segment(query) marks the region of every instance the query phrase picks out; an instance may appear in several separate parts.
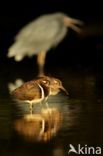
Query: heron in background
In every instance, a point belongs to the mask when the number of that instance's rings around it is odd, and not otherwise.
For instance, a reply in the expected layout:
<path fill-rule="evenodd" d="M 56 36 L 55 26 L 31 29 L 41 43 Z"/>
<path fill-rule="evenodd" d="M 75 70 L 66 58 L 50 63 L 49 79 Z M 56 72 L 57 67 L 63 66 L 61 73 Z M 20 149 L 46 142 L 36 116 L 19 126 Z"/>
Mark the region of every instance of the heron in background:
<path fill-rule="evenodd" d="M 19 34 L 16 35 L 14 44 L 9 48 L 7 56 L 10 57 L 8 58 L 14 57 L 15 61 L 22 61 L 25 56 L 29 56 L 37 55 L 37 61 L 39 69 L 39 76 L 45 75 L 44 74 L 44 69 L 46 54 L 50 49 L 51 48 L 57 46 L 63 39 L 66 36 L 68 28 L 69 27 L 75 31 L 79 33 L 81 29 L 78 26 L 82 25 L 82 23 L 80 20 L 69 17 L 66 14 L 62 13 L 52 13 L 54 14 L 49 14 L 43 15 L 39 17 L 30 23 L 28 24 L 17 33 Z"/>

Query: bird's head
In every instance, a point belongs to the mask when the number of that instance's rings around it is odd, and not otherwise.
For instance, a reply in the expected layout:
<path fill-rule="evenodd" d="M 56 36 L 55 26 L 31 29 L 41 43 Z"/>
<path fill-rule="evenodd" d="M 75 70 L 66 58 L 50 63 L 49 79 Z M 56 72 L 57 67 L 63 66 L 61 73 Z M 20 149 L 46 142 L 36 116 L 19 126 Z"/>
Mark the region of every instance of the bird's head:
<path fill-rule="evenodd" d="M 61 12 L 57 12 L 59 13 L 54 13 L 53 18 L 55 17 L 58 21 L 63 23 L 63 25 L 70 28 L 79 33 L 81 32 L 81 28 L 78 26 L 83 26 L 83 22 L 81 20 L 69 17 L 69 16 Z"/>
<path fill-rule="evenodd" d="M 82 21 L 78 19 L 72 18 L 66 15 L 63 16 L 63 21 L 65 26 L 70 28 L 78 33 L 82 32 L 81 31 L 81 28 L 79 27 L 83 26 L 83 22 Z"/>
<path fill-rule="evenodd" d="M 59 79 L 55 78 L 52 77 L 50 83 L 50 87 L 51 95 L 55 95 L 61 91 L 59 90 L 63 90 L 68 96 L 68 93 L 65 88 L 64 88 L 62 83 Z"/>
<path fill-rule="evenodd" d="M 63 88 L 62 82 L 58 79 L 53 77 L 43 76 L 45 77 L 40 77 L 42 78 L 38 79 L 39 84 L 41 84 L 41 85 L 50 89 L 50 95 L 55 95 L 59 93 L 61 89 L 62 90 L 68 95 L 68 93 L 64 87 Z"/>

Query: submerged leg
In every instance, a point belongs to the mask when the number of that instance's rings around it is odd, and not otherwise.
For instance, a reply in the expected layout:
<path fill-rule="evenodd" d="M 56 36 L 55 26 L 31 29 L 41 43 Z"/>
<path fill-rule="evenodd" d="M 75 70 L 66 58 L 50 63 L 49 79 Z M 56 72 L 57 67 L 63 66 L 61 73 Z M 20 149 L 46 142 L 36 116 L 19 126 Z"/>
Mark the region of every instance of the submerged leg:
<path fill-rule="evenodd" d="M 32 102 L 29 102 L 29 104 L 30 114 L 32 115 L 33 112 L 32 107 Z"/>
<path fill-rule="evenodd" d="M 37 55 L 37 61 L 39 68 L 39 74 L 37 75 L 42 76 L 44 75 L 44 68 L 46 55 L 46 52 L 42 51 L 38 53 L 40 54 Z"/>

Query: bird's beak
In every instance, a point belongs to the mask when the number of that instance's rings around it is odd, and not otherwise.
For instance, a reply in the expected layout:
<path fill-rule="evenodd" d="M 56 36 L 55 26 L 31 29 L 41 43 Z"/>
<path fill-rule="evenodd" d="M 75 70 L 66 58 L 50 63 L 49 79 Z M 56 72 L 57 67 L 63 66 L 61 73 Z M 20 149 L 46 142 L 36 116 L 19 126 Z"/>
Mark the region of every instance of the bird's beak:
<path fill-rule="evenodd" d="M 59 88 L 64 91 L 68 96 L 69 94 L 66 89 L 62 86 Z"/>
<path fill-rule="evenodd" d="M 65 18 L 64 16 L 64 24 L 69 27 L 75 31 L 79 33 L 81 32 L 81 29 L 77 26 L 82 26 L 83 24 L 84 23 L 80 20 L 72 18 L 66 16 Z"/>

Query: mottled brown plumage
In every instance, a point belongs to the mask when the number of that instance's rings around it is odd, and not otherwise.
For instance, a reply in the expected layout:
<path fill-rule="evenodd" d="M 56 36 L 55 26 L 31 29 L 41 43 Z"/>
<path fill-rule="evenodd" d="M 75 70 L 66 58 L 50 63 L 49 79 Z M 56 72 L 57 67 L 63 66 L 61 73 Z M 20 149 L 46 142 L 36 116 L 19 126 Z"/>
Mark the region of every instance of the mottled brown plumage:
<path fill-rule="evenodd" d="M 12 96 L 17 99 L 22 100 L 30 100 L 37 99 L 41 99 L 41 92 L 40 88 L 39 88 L 37 83 L 34 81 L 30 81 L 26 83 L 19 87 L 20 88 L 14 89 L 16 90 L 12 92 Z"/>
<path fill-rule="evenodd" d="M 61 89 L 63 90 L 67 93 L 63 86 L 62 87 L 62 82 L 58 79 L 52 77 L 44 76 L 45 77 L 41 77 L 35 80 L 30 81 L 25 83 L 21 86 L 16 89 L 11 93 L 12 97 L 16 100 L 23 101 L 32 101 L 33 103 L 42 101 L 43 100 L 46 98 L 51 95 L 56 95 L 60 90 Z"/>

